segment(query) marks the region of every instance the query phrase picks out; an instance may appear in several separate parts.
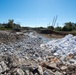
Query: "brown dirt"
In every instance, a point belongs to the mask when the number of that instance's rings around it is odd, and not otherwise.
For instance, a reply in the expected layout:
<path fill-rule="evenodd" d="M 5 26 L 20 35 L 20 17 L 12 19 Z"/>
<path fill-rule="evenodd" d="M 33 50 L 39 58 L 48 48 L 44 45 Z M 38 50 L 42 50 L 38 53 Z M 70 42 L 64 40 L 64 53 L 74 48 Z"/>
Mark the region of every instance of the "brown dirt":
<path fill-rule="evenodd" d="M 50 34 L 52 35 L 48 34 L 39 34 L 47 38 L 63 38 L 65 36 L 60 35 Z"/>

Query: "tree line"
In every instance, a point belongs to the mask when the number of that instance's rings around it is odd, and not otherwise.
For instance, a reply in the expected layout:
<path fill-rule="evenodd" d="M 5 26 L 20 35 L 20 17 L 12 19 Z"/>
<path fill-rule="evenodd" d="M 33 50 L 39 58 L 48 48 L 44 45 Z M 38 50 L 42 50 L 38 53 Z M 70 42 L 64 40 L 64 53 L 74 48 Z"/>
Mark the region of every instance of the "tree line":
<path fill-rule="evenodd" d="M 18 24 L 14 23 L 14 22 L 13 18 L 11 21 L 9 18 L 8 23 L 0 23 L 0 28 L 1 30 L 4 29 L 2 30 L 7 29 L 5 30 L 12 29 L 20 29 L 21 28 L 20 24 Z"/>
<path fill-rule="evenodd" d="M 59 26 L 55 27 L 51 26 L 48 26 L 47 29 L 49 29 L 59 31 L 72 31 L 76 30 L 76 23 L 68 22 L 64 23 L 64 26 L 63 27 Z"/>
<path fill-rule="evenodd" d="M 20 24 L 14 23 L 14 22 L 13 18 L 12 20 L 10 19 L 9 18 L 8 23 L 0 23 L 0 30 L 3 29 L 3 30 L 6 29 L 22 29 L 20 28 L 27 29 L 32 29 L 37 30 L 44 29 L 48 29 L 49 31 L 49 29 L 57 31 L 72 31 L 76 30 L 76 23 L 71 22 L 67 22 L 63 24 L 65 25 L 63 27 L 59 26 L 56 27 L 52 26 L 47 26 L 47 28 L 41 27 L 37 27 L 33 28 L 29 27 L 21 27 Z"/>
<path fill-rule="evenodd" d="M 76 31 L 76 23 L 71 22 L 67 22 L 63 24 L 65 25 L 63 27 L 61 26 L 53 27 L 55 26 L 47 26 L 46 28 L 42 27 L 36 27 L 32 29 L 39 31 L 40 30 L 46 29 L 49 30 L 62 31 Z"/>

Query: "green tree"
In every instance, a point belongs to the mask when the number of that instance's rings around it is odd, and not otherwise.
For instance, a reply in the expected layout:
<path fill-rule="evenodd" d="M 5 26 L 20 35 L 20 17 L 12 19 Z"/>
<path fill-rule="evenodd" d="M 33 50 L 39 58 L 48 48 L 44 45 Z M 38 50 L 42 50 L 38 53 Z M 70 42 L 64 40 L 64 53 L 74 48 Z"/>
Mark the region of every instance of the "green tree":
<path fill-rule="evenodd" d="M 74 23 L 68 22 L 66 23 L 65 23 L 64 27 L 61 29 L 64 31 L 70 31 L 74 30 Z"/>
<path fill-rule="evenodd" d="M 12 19 L 13 20 L 9 20 L 7 24 L 7 28 L 14 28 L 15 24 L 14 25 L 14 20 Z"/>
<path fill-rule="evenodd" d="M 57 26 L 55 29 L 57 31 L 62 31 L 62 27 Z"/>
<path fill-rule="evenodd" d="M 53 30 L 54 30 L 54 27 L 53 26 L 49 26 L 46 28 Z"/>

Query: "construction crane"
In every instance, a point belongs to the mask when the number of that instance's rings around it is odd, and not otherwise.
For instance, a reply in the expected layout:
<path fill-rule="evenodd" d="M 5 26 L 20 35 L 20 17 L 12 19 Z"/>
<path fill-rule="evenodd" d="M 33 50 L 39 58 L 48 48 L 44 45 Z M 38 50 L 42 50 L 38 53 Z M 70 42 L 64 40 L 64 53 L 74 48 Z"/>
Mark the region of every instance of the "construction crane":
<path fill-rule="evenodd" d="M 55 15 L 52 22 L 52 26 L 54 27 L 56 23 L 58 16 L 57 14 L 55 18 Z"/>
<path fill-rule="evenodd" d="M 50 26 L 50 23 L 52 27 L 53 26 L 54 27 L 56 23 L 58 16 L 57 14 L 56 16 L 54 16 L 52 23 L 52 24 L 50 22 L 46 25 Z M 57 23 L 57 25 L 58 25 L 58 24 Z"/>

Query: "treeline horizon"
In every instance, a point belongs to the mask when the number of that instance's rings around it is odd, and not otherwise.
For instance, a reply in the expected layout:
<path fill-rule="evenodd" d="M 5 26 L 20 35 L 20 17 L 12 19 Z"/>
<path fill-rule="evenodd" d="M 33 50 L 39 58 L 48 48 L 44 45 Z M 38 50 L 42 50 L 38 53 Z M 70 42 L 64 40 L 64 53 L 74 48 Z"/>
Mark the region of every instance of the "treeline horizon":
<path fill-rule="evenodd" d="M 20 24 L 14 23 L 14 20 L 13 19 L 9 19 L 7 23 L 0 23 L 0 30 L 6 30 L 17 29 L 21 28 Z"/>
<path fill-rule="evenodd" d="M 47 26 L 46 28 L 44 27 L 25 27 L 27 26 L 21 27 L 21 25 L 13 22 L 15 21 L 13 19 L 9 19 L 7 23 L 0 23 L 0 30 L 9 29 L 21 29 L 19 28 L 28 29 L 32 29 L 36 30 L 45 29 L 59 31 L 72 31 L 76 30 L 76 23 L 71 22 L 67 22 L 63 24 L 65 25 L 63 27 L 59 26 L 55 27 L 51 25 Z"/>
<path fill-rule="evenodd" d="M 63 27 L 59 26 L 55 27 L 51 25 L 47 26 L 46 28 L 44 27 L 35 27 L 35 29 L 46 29 L 58 31 L 72 31 L 76 30 L 76 23 L 71 22 L 67 22 L 63 24 L 65 25 Z"/>

